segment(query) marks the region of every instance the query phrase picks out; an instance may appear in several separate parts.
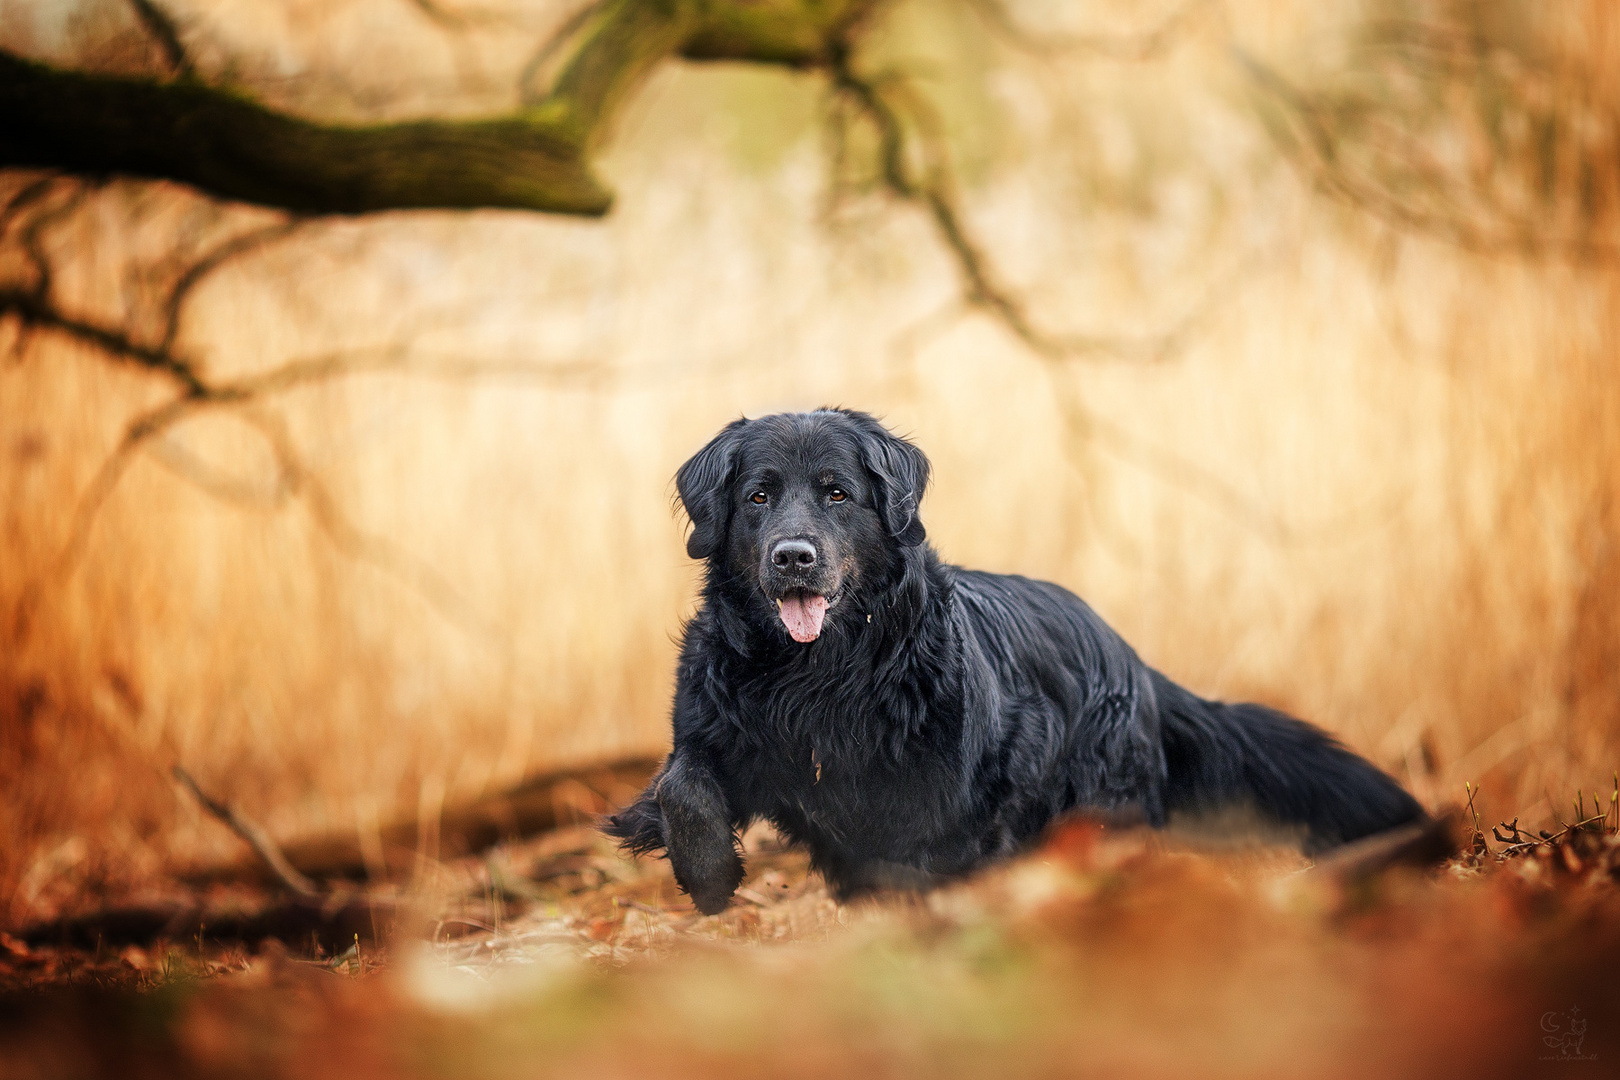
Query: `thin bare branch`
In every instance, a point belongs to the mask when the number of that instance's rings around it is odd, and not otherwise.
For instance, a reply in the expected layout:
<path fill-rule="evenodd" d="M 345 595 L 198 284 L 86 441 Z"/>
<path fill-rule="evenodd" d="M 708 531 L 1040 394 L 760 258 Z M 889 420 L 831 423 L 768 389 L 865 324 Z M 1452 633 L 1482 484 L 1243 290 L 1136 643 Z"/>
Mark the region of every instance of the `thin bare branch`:
<path fill-rule="evenodd" d="M 158 44 L 174 76 L 189 78 L 195 75 L 194 69 L 181 37 L 177 23 L 160 5 L 151 0 L 129 0 L 130 5 L 141 23 Z"/>
<path fill-rule="evenodd" d="M 26 327 L 54 330 L 121 360 L 129 361 L 170 375 L 176 379 L 190 392 L 202 393 L 202 386 L 197 377 L 189 368 L 161 351 L 135 343 L 122 332 L 102 327 L 64 315 L 42 304 L 33 295 L 12 290 L 0 290 L 0 314 L 15 314 Z"/>
<path fill-rule="evenodd" d="M 1034 347 L 1040 341 L 1020 307 L 991 277 L 986 258 L 963 225 L 949 171 L 937 162 L 926 178 L 914 179 L 907 162 L 907 131 L 902 118 L 882 93 L 877 83 L 855 73 L 848 50 L 835 52 L 830 70 L 835 88 L 849 97 L 875 126 L 879 139 L 878 160 L 883 183 L 897 197 L 925 208 L 942 239 L 952 253 L 963 279 L 967 302 L 993 310 L 1017 337 Z"/>
<path fill-rule="evenodd" d="M 499 361 L 485 362 L 455 358 L 412 358 L 405 346 L 390 346 L 370 352 L 329 354 L 288 363 L 261 374 L 234 381 L 208 384 L 136 415 L 127 424 L 122 437 L 81 493 L 64 543 L 54 564 L 57 576 L 66 576 L 77 566 L 99 514 L 122 479 L 136 453 L 177 424 L 203 409 L 231 407 L 264 435 L 279 464 L 278 490 L 303 498 L 323 532 L 347 555 L 382 568 L 415 590 L 452 623 L 487 637 L 495 635 L 490 625 L 430 566 L 383 538 L 370 535 L 348 521 L 334 499 L 298 455 L 281 419 L 254 412 L 252 406 L 274 395 L 341 376 L 386 371 L 457 380 L 490 377 L 522 378 L 556 385 L 599 386 L 612 375 L 591 364 L 553 365 Z M 159 459 L 184 479 L 196 480 L 195 472 L 175 465 L 172 453 Z M 207 492 L 211 486 L 204 482 L 197 485 Z M 26 625 L 29 612 L 18 617 Z"/>
<path fill-rule="evenodd" d="M 878 161 L 883 185 L 897 197 L 926 209 L 963 278 L 963 304 L 988 314 L 1049 365 L 1050 377 L 1060 381 L 1065 364 L 1081 359 L 1118 358 L 1143 363 L 1163 363 L 1182 352 L 1200 324 L 1218 307 L 1220 298 L 1242 278 L 1241 272 L 1221 275 L 1194 308 L 1161 333 L 1128 337 L 1082 334 L 1052 334 L 1035 327 L 1022 302 L 995 280 L 984 252 L 966 227 L 948 158 L 935 132 L 940 130 L 918 95 L 905 94 L 912 111 L 904 117 L 893 101 L 906 90 L 900 80 L 864 78 L 854 71 L 847 49 L 834 53 L 829 67 L 833 83 L 875 127 L 879 138 Z M 1119 424 L 1098 414 L 1060 389 L 1064 423 L 1075 443 L 1090 444 L 1148 472 L 1272 542 L 1291 545 L 1313 537 L 1344 535 L 1352 519 L 1302 531 L 1281 519 L 1270 508 L 1197 463 L 1143 439 Z M 891 347 L 909 355 L 925 337 L 941 332 L 964 313 L 964 308 L 953 304 L 899 335 Z M 925 168 L 922 177 L 915 176 L 908 161 L 909 130 L 921 132 Z M 1161 31 L 1160 39 L 1169 34 L 1196 4 L 1190 4 Z M 834 139 L 835 150 L 842 150 L 843 139 Z"/>
<path fill-rule="evenodd" d="M 1095 334 L 1054 334 L 1036 326 L 1022 301 L 996 279 L 986 254 L 966 224 L 954 175 L 939 131 L 942 127 L 919 95 L 913 94 L 896 75 L 882 80 L 862 76 L 854 70 L 848 49 L 834 51 L 828 66 L 835 91 L 843 94 L 874 127 L 879 139 L 878 162 L 882 183 L 894 196 L 925 209 L 961 274 L 965 302 L 990 314 L 1029 349 L 1048 361 L 1112 358 L 1160 363 L 1181 352 L 1197 323 L 1214 306 L 1208 300 L 1165 332 L 1127 338 Z M 915 176 L 909 162 L 912 130 L 917 132 L 924 165 L 921 176 Z M 910 109 L 903 115 L 893 99 L 904 96 Z"/>
<path fill-rule="evenodd" d="M 344 376 L 387 372 L 453 381 L 486 378 L 510 378 L 552 385 L 598 389 L 617 379 L 619 375 L 590 360 L 564 364 L 538 364 L 531 361 L 470 359 L 457 355 L 431 355 L 402 344 L 392 344 L 369 350 L 347 350 L 292 360 L 258 374 L 213 384 L 207 397 L 210 402 L 228 404 L 257 399 Z"/>
<path fill-rule="evenodd" d="M 13 289 L 0 289 L 0 314 L 15 314 L 26 327 L 51 330 L 93 347 L 118 360 L 135 364 L 163 374 L 175 380 L 188 396 L 202 397 L 207 395 L 207 387 L 192 366 L 165 349 L 144 345 L 132 339 L 126 331 L 101 326 L 64 314 L 51 306 L 33 291 L 26 292 Z"/>
<path fill-rule="evenodd" d="M 406 584 L 448 621 L 473 634 L 499 642 L 505 638 L 434 566 L 387 538 L 361 529 L 344 513 L 338 501 L 298 453 L 284 419 L 266 409 L 244 409 L 240 415 L 265 436 L 277 458 L 289 489 L 306 504 L 314 521 L 336 548 L 351 558 L 371 565 Z"/>
<path fill-rule="evenodd" d="M 44 232 L 51 226 L 73 215 L 93 193 L 101 187 L 100 179 L 86 179 L 74 177 L 67 182 L 72 186 L 69 194 L 56 205 L 40 211 L 32 216 L 21 229 L 20 236 L 23 252 L 36 274 L 31 293 L 42 302 L 48 300 L 53 288 L 53 267 L 44 249 Z"/>
<path fill-rule="evenodd" d="M 194 487 L 221 502 L 274 509 L 284 505 L 292 493 L 277 463 L 277 474 L 272 485 L 258 484 L 227 474 L 171 437 L 150 440 L 147 448 L 151 458 Z"/>
<path fill-rule="evenodd" d="M 1620 259 L 1620 245 L 1585 231 L 1579 236 L 1547 235 L 1534 223 L 1517 219 L 1497 201 L 1493 190 L 1463 191 L 1413 134 L 1365 116 L 1358 118 L 1366 129 L 1386 135 L 1380 144 L 1414 182 L 1396 186 L 1359 173 L 1348 158 L 1340 123 L 1343 106 L 1295 85 L 1274 68 L 1235 44 L 1229 52 L 1255 89 L 1276 108 L 1292 130 L 1279 139 L 1288 158 L 1296 163 L 1324 194 L 1403 230 L 1434 237 L 1476 254 L 1488 256 L 1514 255 L 1585 262 Z M 1488 209 L 1487 220 L 1443 206 L 1445 202 L 1459 203 L 1465 193 L 1478 197 Z M 1424 206 L 1403 194 L 1407 188 L 1439 194 L 1442 207 Z"/>
<path fill-rule="evenodd" d="M 149 440 L 164 432 L 185 417 L 201 399 L 188 395 L 184 395 L 140 414 L 127 425 L 124 433 L 113 450 L 102 462 L 76 503 L 67 538 L 57 556 L 54 567 L 57 575 L 66 577 L 78 563 L 100 511 L 119 483 L 136 453 Z"/>
<path fill-rule="evenodd" d="M 303 897 L 315 897 L 321 895 L 319 888 L 288 861 L 278 846 L 265 830 L 233 804 L 223 802 L 206 794 L 186 770 L 177 765 L 172 768 L 172 775 L 197 801 L 203 809 L 223 823 L 250 845 L 271 872 L 291 891 Z"/>
<path fill-rule="evenodd" d="M 222 265 L 242 255 L 258 250 L 295 232 L 307 219 L 291 217 L 285 220 L 250 230 L 221 243 L 189 266 L 172 288 L 164 307 L 164 329 L 158 350 L 167 353 L 172 352 L 181 328 L 185 305 L 190 296 L 205 279 Z"/>
<path fill-rule="evenodd" d="M 1293 538 L 1292 530 L 1263 502 L 1253 498 L 1208 468 L 1139 436 L 1122 425 L 1093 411 L 1087 411 L 1079 424 L 1081 435 L 1119 459 L 1145 470 L 1181 492 L 1194 498 L 1274 543 L 1285 543 Z"/>
<path fill-rule="evenodd" d="M 304 463 L 281 417 L 255 407 L 256 394 L 239 387 L 226 387 L 197 396 L 181 396 L 135 417 L 78 500 L 67 540 L 56 558 L 56 575 L 65 577 L 78 564 L 98 515 L 123 477 L 136 453 L 175 425 L 205 407 L 235 406 L 239 417 L 263 434 L 276 460 L 279 472 L 277 489 L 304 501 L 321 532 L 345 555 L 380 569 L 407 585 L 450 622 L 481 637 L 500 640 L 500 633 L 441 575 L 427 563 L 383 537 L 366 532 L 351 521 L 316 474 Z M 17 620 L 20 627 L 31 623 L 31 605 L 43 596 L 36 588 L 29 593 L 32 602 L 20 605 Z M 183 468 L 176 470 L 186 480 L 196 479 Z M 281 390 L 296 384 L 289 381 L 276 386 Z M 163 463 L 174 468 L 172 459 Z"/>
<path fill-rule="evenodd" d="M 1348 508 L 1333 517 L 1307 523 L 1291 521 L 1259 497 L 1250 494 L 1202 464 L 1138 434 L 1117 421 L 1088 407 L 1076 392 L 1070 378 L 1054 386 L 1066 429 L 1080 446 L 1092 446 L 1120 462 L 1132 466 L 1211 509 L 1233 523 L 1275 545 L 1286 548 L 1351 540 L 1393 520 L 1409 502 L 1410 491 L 1398 490 L 1376 500 Z M 1051 368 L 1055 380 L 1063 374 L 1059 369 Z"/>
<path fill-rule="evenodd" d="M 902 328 L 890 338 L 886 350 L 890 363 L 899 365 L 908 364 L 915 360 L 918 354 L 957 325 L 970 311 L 960 299 L 953 299 Z"/>
<path fill-rule="evenodd" d="M 18 188 L 0 209 L 0 239 L 3 239 L 17 215 L 40 200 L 63 178 L 61 174 L 54 171 L 45 171 L 42 175 Z"/>
<path fill-rule="evenodd" d="M 556 58 L 575 37 L 603 8 L 608 0 L 594 0 L 582 7 L 572 15 L 548 37 L 523 65 L 517 81 L 520 100 L 526 106 L 536 105 L 546 97 L 549 88 L 536 87 L 535 83 L 549 63 Z"/>

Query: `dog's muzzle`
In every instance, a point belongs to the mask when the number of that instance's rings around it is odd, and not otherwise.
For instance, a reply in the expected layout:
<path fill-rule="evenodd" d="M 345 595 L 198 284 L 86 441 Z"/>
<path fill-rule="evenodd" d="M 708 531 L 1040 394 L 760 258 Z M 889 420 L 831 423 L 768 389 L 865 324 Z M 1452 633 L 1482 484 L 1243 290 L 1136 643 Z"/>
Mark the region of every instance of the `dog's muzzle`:
<path fill-rule="evenodd" d="M 779 540 L 771 545 L 761 573 L 761 584 L 766 594 L 776 605 L 780 619 L 791 637 L 799 643 L 809 643 L 820 636 L 827 611 L 837 599 L 833 583 L 827 582 L 826 563 L 816 543 L 809 537 L 799 536 Z"/>

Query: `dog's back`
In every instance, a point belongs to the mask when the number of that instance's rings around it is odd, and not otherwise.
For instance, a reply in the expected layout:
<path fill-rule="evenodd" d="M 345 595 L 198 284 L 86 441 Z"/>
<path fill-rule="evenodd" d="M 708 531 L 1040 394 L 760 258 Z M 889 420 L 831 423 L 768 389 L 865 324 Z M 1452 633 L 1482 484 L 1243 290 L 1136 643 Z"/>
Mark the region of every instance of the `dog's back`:
<path fill-rule="evenodd" d="M 955 590 L 987 666 L 965 677 L 994 680 L 994 693 L 1026 702 L 981 765 L 987 774 L 1002 771 L 996 786 L 1041 801 L 1053 814 L 1075 808 L 1139 814 L 1147 823 L 1162 825 L 1170 815 L 1248 808 L 1283 828 L 1301 830 L 1306 851 L 1316 852 L 1417 820 L 1423 809 L 1389 777 L 1317 728 L 1262 705 L 1220 703 L 1199 697 L 1148 666 L 1088 605 L 1060 586 L 1031 579 L 951 568 Z"/>

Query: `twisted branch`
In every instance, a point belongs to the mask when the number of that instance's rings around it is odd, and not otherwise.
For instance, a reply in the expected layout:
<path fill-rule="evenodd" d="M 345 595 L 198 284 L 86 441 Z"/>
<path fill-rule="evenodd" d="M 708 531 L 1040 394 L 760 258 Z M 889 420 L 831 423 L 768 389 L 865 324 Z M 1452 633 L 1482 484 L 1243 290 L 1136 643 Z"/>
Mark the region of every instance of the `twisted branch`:
<path fill-rule="evenodd" d="M 65 540 L 54 563 L 54 576 L 65 577 L 77 567 L 99 514 L 120 483 L 134 457 L 185 420 L 207 409 L 231 409 L 266 440 L 279 470 L 272 502 L 295 498 L 308 507 L 313 521 L 341 553 L 379 568 L 420 595 L 449 622 L 489 639 L 499 634 L 435 569 L 399 546 L 356 525 L 298 451 L 282 417 L 263 407 L 275 396 L 344 376 L 387 371 L 456 380 L 490 377 L 520 378 L 555 385 L 594 387 L 612 375 L 589 362 L 553 365 L 420 354 L 400 344 L 296 358 L 254 374 L 228 379 L 212 378 L 176 347 L 188 299 L 208 277 L 233 260 L 287 237 L 305 223 L 296 217 L 249 230 L 213 246 L 180 274 L 160 305 L 161 329 L 157 344 L 149 344 L 124 327 L 108 326 L 60 311 L 52 295 L 51 263 L 45 248 L 45 231 L 78 209 L 93 187 L 81 183 L 60 203 L 39 208 L 59 185 L 52 175 L 25 186 L 0 209 L 0 241 L 8 237 L 18 219 L 31 208 L 35 211 L 16 231 L 16 244 L 35 274 L 31 286 L 0 288 L 0 314 L 18 318 L 24 330 L 54 333 L 93 348 L 111 361 L 131 364 L 164 377 L 174 386 L 174 396 L 129 418 L 116 445 L 103 460 L 77 500 Z M 181 449 L 167 445 L 154 454 L 162 465 L 205 492 L 237 501 L 238 492 Z M 37 583 L 25 591 L 16 624 L 26 629 L 42 593 Z"/>
<path fill-rule="evenodd" d="M 157 350 L 171 356 L 180 331 L 186 302 L 201 282 L 227 262 L 290 236 L 304 223 L 304 219 L 291 217 L 285 220 L 249 230 L 219 244 L 188 267 L 172 287 L 163 309 L 163 331 Z"/>
<path fill-rule="evenodd" d="M 878 136 L 878 167 L 882 184 L 894 197 L 924 209 L 958 268 L 966 305 L 986 312 L 1036 355 L 1051 362 L 1112 358 L 1144 363 L 1165 363 L 1181 353 L 1199 324 L 1214 307 L 1219 289 L 1212 289 L 1206 299 L 1162 332 L 1135 336 L 1053 332 L 1038 326 L 1019 297 L 998 280 L 981 243 L 974 237 L 966 221 L 959 189 L 940 130 L 941 126 L 920 94 L 914 94 L 899 75 L 880 80 L 861 75 L 854 68 L 851 46 L 846 41 L 829 53 L 827 68 L 834 92 L 847 100 L 871 123 Z M 924 165 L 916 171 L 909 162 L 920 156 Z"/>
<path fill-rule="evenodd" d="M 162 373 L 177 382 L 189 396 L 202 396 L 207 388 L 190 364 L 164 349 L 140 344 L 122 330 L 100 326 L 58 311 L 32 290 L 0 289 L 0 315 L 9 314 L 17 317 L 25 329 L 46 329 L 56 331 L 83 344 L 92 346 L 108 356 Z"/>
<path fill-rule="evenodd" d="M 340 352 L 286 362 L 262 373 L 228 381 L 203 381 L 163 403 L 143 411 L 126 422 L 122 436 L 79 496 L 66 540 L 56 559 L 56 574 L 66 576 L 78 565 L 100 512 L 121 481 L 135 455 L 183 421 L 206 409 L 228 408 L 262 434 L 277 461 L 276 503 L 285 495 L 303 501 L 323 533 L 345 555 L 383 570 L 417 592 L 449 622 L 489 638 L 496 632 L 447 581 L 429 565 L 383 537 L 368 532 L 351 521 L 317 475 L 304 462 L 281 417 L 261 407 L 275 395 L 347 375 L 388 371 L 457 380 L 491 377 L 520 377 L 552 385 L 595 386 L 611 376 L 592 364 L 540 365 L 528 362 L 412 357 L 404 345 L 393 345 L 371 350 Z M 217 486 L 172 452 L 158 455 L 164 465 L 210 494 Z"/>
<path fill-rule="evenodd" d="M 1273 118 L 1273 133 L 1283 151 L 1327 196 L 1405 231 L 1434 237 L 1473 253 L 1490 256 L 1510 255 L 1583 261 L 1620 259 L 1620 243 L 1602 237 L 1591 221 L 1581 223 L 1577 235 L 1560 235 L 1504 205 L 1491 176 L 1458 178 L 1430 151 L 1429 132 L 1416 129 L 1422 118 L 1398 115 L 1376 99 L 1304 89 L 1251 53 L 1233 44 L 1229 52 Z M 1369 43 L 1397 55 L 1407 45 L 1420 54 L 1404 60 L 1421 78 L 1478 81 L 1484 76 L 1476 57 L 1480 44 L 1420 26 L 1384 24 Z M 1577 204 L 1599 193 L 1582 189 L 1575 192 L 1542 191 L 1546 202 L 1558 194 Z M 1511 109 L 1516 105 L 1510 88 L 1498 88 L 1493 108 Z M 1550 115 L 1531 118 L 1549 139 L 1558 137 Z M 1374 163 L 1356 162 L 1357 151 L 1371 148 Z M 1613 125 L 1615 115 L 1601 118 Z"/>
<path fill-rule="evenodd" d="M 130 0 L 180 78 L 168 81 L 63 70 L 0 50 L 0 166 L 50 166 L 88 174 L 125 174 L 179 181 L 221 197 L 306 213 L 362 213 L 387 209 L 501 207 L 590 216 L 606 213 L 612 197 L 591 171 L 590 155 L 606 141 L 621 106 L 660 64 L 678 57 L 739 60 L 803 67 L 819 63 L 834 36 L 850 31 L 880 0 L 603 0 L 553 36 L 562 69 L 543 94 L 529 86 L 540 62 L 526 66 L 522 109 L 493 118 L 348 125 L 325 123 L 267 107 L 230 89 L 205 85 L 194 77 L 174 22 L 151 0 Z M 431 0 L 414 0 L 418 9 L 444 26 L 459 26 L 468 18 Z"/>

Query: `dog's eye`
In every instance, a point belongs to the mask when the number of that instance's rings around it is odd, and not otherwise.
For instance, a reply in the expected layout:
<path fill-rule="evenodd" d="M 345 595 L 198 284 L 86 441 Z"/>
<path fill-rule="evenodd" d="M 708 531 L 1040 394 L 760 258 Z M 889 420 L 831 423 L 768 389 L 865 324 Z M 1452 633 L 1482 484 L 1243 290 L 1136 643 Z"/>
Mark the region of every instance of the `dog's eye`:
<path fill-rule="evenodd" d="M 829 491 L 828 496 L 830 501 L 836 503 L 845 501 L 848 497 L 846 492 L 839 488 L 834 487 Z"/>
<path fill-rule="evenodd" d="M 750 501 L 756 504 L 763 505 L 768 502 L 768 495 L 763 491 L 756 491 L 750 497 Z"/>

